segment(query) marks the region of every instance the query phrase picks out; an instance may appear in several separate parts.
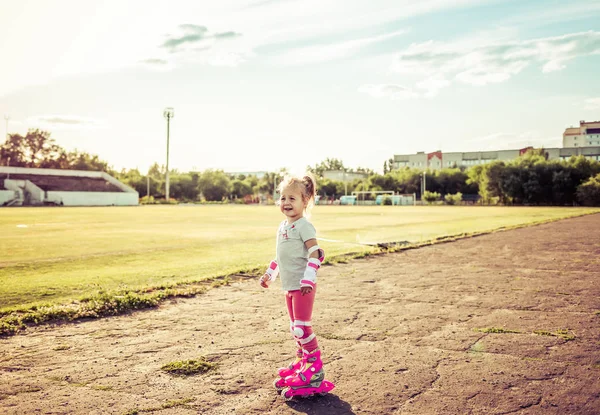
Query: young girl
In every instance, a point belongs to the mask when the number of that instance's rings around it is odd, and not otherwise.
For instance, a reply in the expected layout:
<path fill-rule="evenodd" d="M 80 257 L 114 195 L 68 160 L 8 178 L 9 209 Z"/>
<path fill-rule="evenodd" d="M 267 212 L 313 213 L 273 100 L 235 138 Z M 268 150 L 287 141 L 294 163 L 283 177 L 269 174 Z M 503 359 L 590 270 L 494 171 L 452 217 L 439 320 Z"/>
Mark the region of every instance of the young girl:
<path fill-rule="evenodd" d="M 312 312 L 317 288 L 316 279 L 318 270 L 324 258 L 324 253 L 317 243 L 315 227 L 304 217 L 305 211 L 314 205 L 315 191 L 315 182 L 311 176 L 304 176 L 303 178 L 287 177 L 279 185 L 278 190 L 280 194 L 279 206 L 286 219 L 281 222 L 277 234 L 276 260 L 272 261 L 264 275 L 260 279 L 260 285 L 265 288 L 280 275 L 290 321 L 290 330 L 297 345 L 296 359 L 289 366 L 278 370 L 279 378 L 275 382 L 275 386 L 287 400 L 297 395 L 311 395 L 317 393 L 323 394 L 334 388 L 333 384 L 324 380 L 324 371 L 317 340 L 311 325 Z"/>

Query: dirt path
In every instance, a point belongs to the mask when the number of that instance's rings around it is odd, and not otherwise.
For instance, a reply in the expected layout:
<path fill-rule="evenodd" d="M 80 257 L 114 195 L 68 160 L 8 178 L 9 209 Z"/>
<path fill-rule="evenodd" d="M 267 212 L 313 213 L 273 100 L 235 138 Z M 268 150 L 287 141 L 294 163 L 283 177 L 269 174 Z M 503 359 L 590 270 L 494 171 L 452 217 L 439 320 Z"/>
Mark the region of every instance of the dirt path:
<path fill-rule="evenodd" d="M 326 267 L 320 271 L 320 285 L 313 324 L 323 350 L 328 379 L 338 385 L 329 396 L 285 402 L 270 387 L 275 369 L 288 362 L 294 349 L 278 283 L 267 291 L 250 281 L 219 288 L 198 297 L 173 301 L 153 310 L 107 319 L 29 330 L 26 334 L 0 339 L 0 414 L 267 414 L 600 414 L 600 214 L 516 230 Z M 214 371 L 192 377 L 175 377 L 160 370 L 165 363 L 205 356 L 219 365 Z"/>

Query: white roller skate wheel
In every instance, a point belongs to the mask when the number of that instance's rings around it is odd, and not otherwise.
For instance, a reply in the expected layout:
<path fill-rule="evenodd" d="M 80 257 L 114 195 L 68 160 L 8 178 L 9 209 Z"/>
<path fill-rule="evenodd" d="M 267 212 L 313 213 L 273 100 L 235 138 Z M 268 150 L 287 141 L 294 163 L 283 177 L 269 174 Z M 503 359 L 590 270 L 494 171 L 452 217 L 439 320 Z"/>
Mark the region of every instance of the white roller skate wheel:
<path fill-rule="evenodd" d="M 287 387 L 282 390 L 281 395 L 285 400 L 285 401 L 289 401 L 293 399 L 294 395 L 292 394 L 291 393 L 291 388 L 289 387 Z"/>
<path fill-rule="evenodd" d="M 277 385 L 277 383 L 279 380 L 280 379 L 276 379 L 273 381 L 273 385 L 277 392 L 280 393 L 283 388 Z"/>

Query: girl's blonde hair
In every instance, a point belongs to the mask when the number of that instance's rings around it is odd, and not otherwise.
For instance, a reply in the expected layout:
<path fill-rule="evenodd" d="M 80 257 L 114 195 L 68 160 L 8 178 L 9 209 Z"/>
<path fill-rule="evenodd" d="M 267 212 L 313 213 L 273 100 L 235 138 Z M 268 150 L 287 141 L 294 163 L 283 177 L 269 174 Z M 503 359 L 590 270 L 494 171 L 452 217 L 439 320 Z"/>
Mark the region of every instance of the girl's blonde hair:
<path fill-rule="evenodd" d="M 314 206 L 316 191 L 316 183 L 314 178 L 311 173 L 306 173 L 303 177 L 295 176 L 286 176 L 280 183 L 277 188 L 278 192 L 281 194 L 284 188 L 292 186 L 298 188 L 301 192 L 303 199 L 307 204 L 306 211 L 310 210 Z"/>

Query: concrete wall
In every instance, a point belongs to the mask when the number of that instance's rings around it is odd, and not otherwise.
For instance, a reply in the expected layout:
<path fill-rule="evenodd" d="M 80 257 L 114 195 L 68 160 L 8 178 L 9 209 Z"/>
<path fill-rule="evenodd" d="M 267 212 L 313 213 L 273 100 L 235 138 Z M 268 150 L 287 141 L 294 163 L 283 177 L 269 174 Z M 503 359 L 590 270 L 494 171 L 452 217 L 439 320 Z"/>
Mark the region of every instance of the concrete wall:
<path fill-rule="evenodd" d="M 44 192 L 40 188 L 30 181 L 26 180 L 24 184 L 24 204 L 29 205 L 39 205 L 43 204 L 44 198 Z"/>
<path fill-rule="evenodd" d="M 0 206 L 1 206 L 8 201 L 14 199 L 17 195 L 15 191 L 11 190 L 0 190 Z"/>
<path fill-rule="evenodd" d="M 568 160 L 572 156 L 577 156 L 581 155 L 589 159 L 594 160 L 600 161 L 600 146 L 592 146 L 588 147 L 562 148 L 545 149 L 549 155 L 548 160 Z"/>
<path fill-rule="evenodd" d="M 99 192 L 67 192 L 47 191 L 47 200 L 59 204 L 66 206 L 125 206 L 138 205 L 139 201 L 137 192 L 133 193 L 121 193 Z"/>

